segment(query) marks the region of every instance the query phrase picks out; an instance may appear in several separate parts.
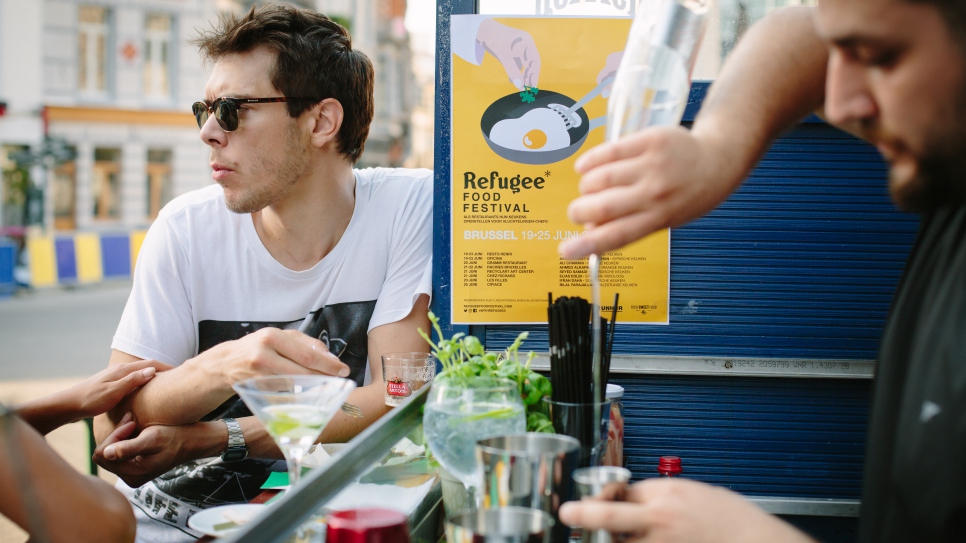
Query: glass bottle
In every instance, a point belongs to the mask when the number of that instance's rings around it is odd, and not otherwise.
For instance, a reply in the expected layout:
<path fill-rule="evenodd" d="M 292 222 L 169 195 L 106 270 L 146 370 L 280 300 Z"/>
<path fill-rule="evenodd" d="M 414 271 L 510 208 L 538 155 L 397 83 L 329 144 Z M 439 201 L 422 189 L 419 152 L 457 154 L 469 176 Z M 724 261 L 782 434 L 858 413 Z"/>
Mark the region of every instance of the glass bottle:
<path fill-rule="evenodd" d="M 673 456 L 661 456 L 659 460 L 658 471 L 661 477 L 676 477 L 682 473 L 681 457 Z"/>
<path fill-rule="evenodd" d="M 329 515 L 326 538 L 326 543 L 409 543 L 408 518 L 405 514 L 395 510 L 375 508 L 361 508 L 336 512 Z"/>
<path fill-rule="evenodd" d="M 609 382 L 606 389 L 605 396 L 611 403 L 608 427 L 607 446 L 603 464 L 608 466 L 625 467 L 625 459 L 623 454 L 624 432 L 624 407 L 622 401 L 624 391 L 623 387 Z"/>

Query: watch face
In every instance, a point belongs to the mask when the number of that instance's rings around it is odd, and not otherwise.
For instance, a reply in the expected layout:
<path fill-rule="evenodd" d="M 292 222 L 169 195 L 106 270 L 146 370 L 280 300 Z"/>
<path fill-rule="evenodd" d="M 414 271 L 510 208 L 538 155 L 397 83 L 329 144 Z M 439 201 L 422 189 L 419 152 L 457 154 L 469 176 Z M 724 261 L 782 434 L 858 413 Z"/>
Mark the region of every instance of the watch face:
<path fill-rule="evenodd" d="M 247 448 L 241 447 L 237 448 L 229 448 L 223 453 L 221 457 L 223 461 L 230 462 L 242 460 L 246 458 L 248 453 Z"/>

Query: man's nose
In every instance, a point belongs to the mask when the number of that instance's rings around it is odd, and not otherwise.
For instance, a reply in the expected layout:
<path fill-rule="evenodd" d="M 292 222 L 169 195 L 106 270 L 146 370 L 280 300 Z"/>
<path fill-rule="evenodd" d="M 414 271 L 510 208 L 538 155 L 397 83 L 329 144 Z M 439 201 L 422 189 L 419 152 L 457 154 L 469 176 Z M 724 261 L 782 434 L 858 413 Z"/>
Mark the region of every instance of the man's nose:
<path fill-rule="evenodd" d="M 870 119 L 877 114 L 877 106 L 870 91 L 867 80 L 868 74 L 863 68 L 855 63 L 843 58 L 841 54 L 834 54 L 830 55 L 826 83 L 825 114 L 828 120 L 835 124 L 842 124 Z"/>
<path fill-rule="evenodd" d="M 227 142 L 227 133 L 221 129 L 213 115 L 209 115 L 207 119 L 201 128 L 200 137 L 207 145 L 214 147 L 223 147 Z"/>

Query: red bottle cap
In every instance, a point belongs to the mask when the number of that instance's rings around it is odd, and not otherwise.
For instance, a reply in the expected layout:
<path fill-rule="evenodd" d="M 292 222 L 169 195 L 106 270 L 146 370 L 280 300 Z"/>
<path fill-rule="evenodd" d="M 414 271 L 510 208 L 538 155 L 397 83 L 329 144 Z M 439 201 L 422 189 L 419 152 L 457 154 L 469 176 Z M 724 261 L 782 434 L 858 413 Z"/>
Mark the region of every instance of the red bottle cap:
<path fill-rule="evenodd" d="M 408 522 L 407 516 L 395 510 L 375 508 L 361 508 L 357 509 L 342 511 L 330 514 L 328 518 L 326 539 L 327 543 L 409 543 Z"/>
<path fill-rule="evenodd" d="M 658 472 L 662 475 L 675 476 L 680 474 L 682 472 L 681 459 L 676 456 L 663 456 L 659 458 Z"/>

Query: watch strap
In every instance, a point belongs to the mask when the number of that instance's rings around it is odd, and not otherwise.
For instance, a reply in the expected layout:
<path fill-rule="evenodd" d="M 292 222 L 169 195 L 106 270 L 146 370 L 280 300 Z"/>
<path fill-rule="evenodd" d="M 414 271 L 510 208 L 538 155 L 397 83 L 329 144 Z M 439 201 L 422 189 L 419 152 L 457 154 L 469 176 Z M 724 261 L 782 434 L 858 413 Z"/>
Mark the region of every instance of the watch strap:
<path fill-rule="evenodd" d="M 241 460 L 247 457 L 248 451 L 241 426 L 234 418 L 223 418 L 222 421 L 226 424 L 228 431 L 228 448 L 221 454 L 222 461 L 236 461 Z"/>

